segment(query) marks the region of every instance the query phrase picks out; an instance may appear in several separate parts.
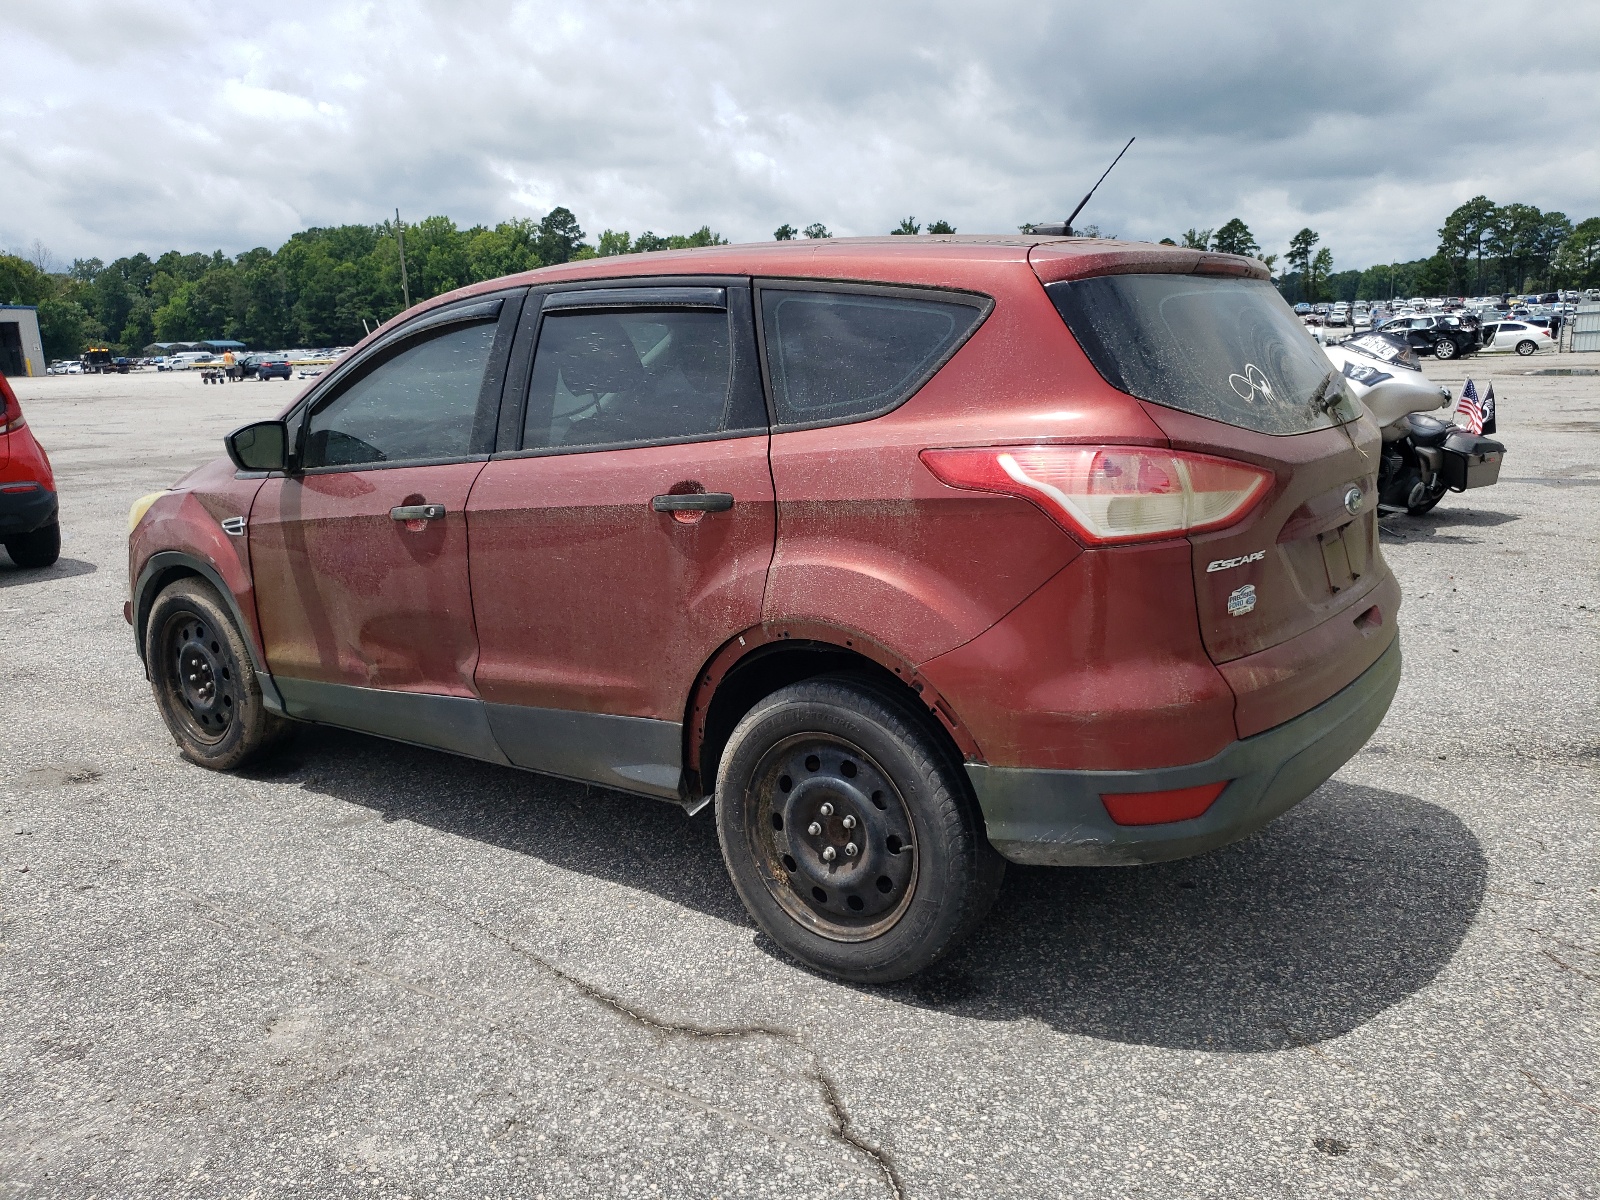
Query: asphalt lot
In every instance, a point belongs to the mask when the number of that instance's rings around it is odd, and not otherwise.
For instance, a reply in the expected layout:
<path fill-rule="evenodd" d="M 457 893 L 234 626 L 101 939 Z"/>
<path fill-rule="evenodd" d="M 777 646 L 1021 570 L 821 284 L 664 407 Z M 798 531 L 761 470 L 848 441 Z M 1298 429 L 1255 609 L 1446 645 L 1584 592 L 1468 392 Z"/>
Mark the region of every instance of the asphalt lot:
<path fill-rule="evenodd" d="M 1304 804 L 1252 839 L 1202 858 L 1156 867 L 1075 871 L 1012 868 L 1000 904 L 970 944 L 928 976 L 894 988 L 851 988 L 798 970 L 758 937 L 724 876 L 710 816 L 353 735 L 308 729 L 282 760 L 244 776 L 216 776 L 181 761 L 155 710 L 122 617 L 127 504 L 217 453 L 227 428 L 281 408 L 293 391 L 279 382 L 209 387 L 190 374 L 18 381 L 28 420 L 52 454 L 63 494 L 64 558 L 42 574 L 0 568 L 0 1196 L 1073 1196 L 1594 1196 L 1600 1189 L 1597 818 L 1600 770 L 1600 377 L 1523 376 L 1585 356 L 1427 364 L 1439 382 L 1493 379 L 1509 458 L 1499 487 L 1448 497 L 1429 518 L 1387 520 L 1382 546 L 1404 585 L 1405 680 L 1388 719 L 1364 752 Z"/>

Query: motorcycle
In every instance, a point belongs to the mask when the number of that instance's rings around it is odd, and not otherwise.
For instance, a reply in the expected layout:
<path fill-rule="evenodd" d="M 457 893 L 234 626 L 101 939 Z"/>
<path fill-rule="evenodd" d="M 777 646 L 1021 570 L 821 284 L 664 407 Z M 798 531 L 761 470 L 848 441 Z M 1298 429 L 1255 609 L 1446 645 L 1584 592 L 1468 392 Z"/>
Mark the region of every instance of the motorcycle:
<path fill-rule="evenodd" d="M 1380 427 L 1383 438 L 1378 487 L 1379 512 L 1423 516 L 1438 504 L 1446 492 L 1489 486 L 1497 482 L 1505 449 L 1504 444 L 1427 414 L 1451 406 L 1451 393 L 1426 377 L 1417 354 L 1404 336 L 1374 331 L 1323 349 L 1327 356 Z"/>

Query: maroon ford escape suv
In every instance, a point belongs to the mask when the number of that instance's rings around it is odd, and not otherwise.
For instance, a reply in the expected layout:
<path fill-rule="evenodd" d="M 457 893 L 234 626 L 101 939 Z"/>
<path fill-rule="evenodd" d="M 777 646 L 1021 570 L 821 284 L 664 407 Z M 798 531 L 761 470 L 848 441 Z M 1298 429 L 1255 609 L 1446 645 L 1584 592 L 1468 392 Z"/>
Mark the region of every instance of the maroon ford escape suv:
<path fill-rule="evenodd" d="M 715 811 L 727 868 L 754 921 L 797 959 L 850 980 L 891 981 L 928 966 L 984 915 L 1009 861 L 1061 865 L 1137 864 L 1196 854 L 1250 834 L 1309 794 L 1362 745 L 1383 717 L 1399 680 L 1398 589 L 1379 552 L 1374 513 L 1379 434 L 1254 260 L 1166 247 L 1071 238 L 894 238 L 726 247 L 590 260 L 471 286 L 400 314 L 312 384 L 282 416 L 230 434 L 228 452 L 131 513 L 129 618 L 161 711 L 185 756 L 227 770 L 269 750 L 296 721 L 319 722 Z"/>

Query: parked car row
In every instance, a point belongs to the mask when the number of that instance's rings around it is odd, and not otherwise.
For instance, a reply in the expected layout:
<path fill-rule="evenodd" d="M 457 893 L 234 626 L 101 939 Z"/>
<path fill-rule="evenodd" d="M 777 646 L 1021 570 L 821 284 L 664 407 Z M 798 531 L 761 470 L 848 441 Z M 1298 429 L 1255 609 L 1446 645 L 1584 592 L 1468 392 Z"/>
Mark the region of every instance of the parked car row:
<path fill-rule="evenodd" d="M 225 355 L 201 351 L 183 352 L 170 355 L 138 357 L 115 356 L 106 348 L 90 348 L 78 359 L 51 361 L 45 370 L 48 375 L 70 375 L 130 372 L 152 367 L 157 372 L 223 370 L 225 365 Z M 245 378 L 291 379 L 295 364 L 303 364 L 314 373 L 309 375 L 302 369 L 301 378 L 315 377 L 319 368 L 330 364 L 348 352 L 349 347 L 326 348 L 247 353 L 236 358 Z M 265 376 L 260 375 L 259 368 L 264 362 L 269 368 Z"/>

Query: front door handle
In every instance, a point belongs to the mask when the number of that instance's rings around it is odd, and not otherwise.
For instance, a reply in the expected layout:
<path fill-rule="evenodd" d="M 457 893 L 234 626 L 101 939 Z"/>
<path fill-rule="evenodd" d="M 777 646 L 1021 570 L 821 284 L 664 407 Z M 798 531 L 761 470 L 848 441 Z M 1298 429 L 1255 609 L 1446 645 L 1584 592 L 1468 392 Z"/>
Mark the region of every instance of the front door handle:
<path fill-rule="evenodd" d="M 728 493 L 713 492 L 707 493 L 669 494 L 655 496 L 650 503 L 653 511 L 665 513 L 688 512 L 722 512 L 730 510 L 734 504 L 734 496 Z"/>
<path fill-rule="evenodd" d="M 395 507 L 390 510 L 391 519 L 401 522 L 426 521 L 443 519 L 447 513 L 444 504 L 425 504 L 407 505 Z"/>

